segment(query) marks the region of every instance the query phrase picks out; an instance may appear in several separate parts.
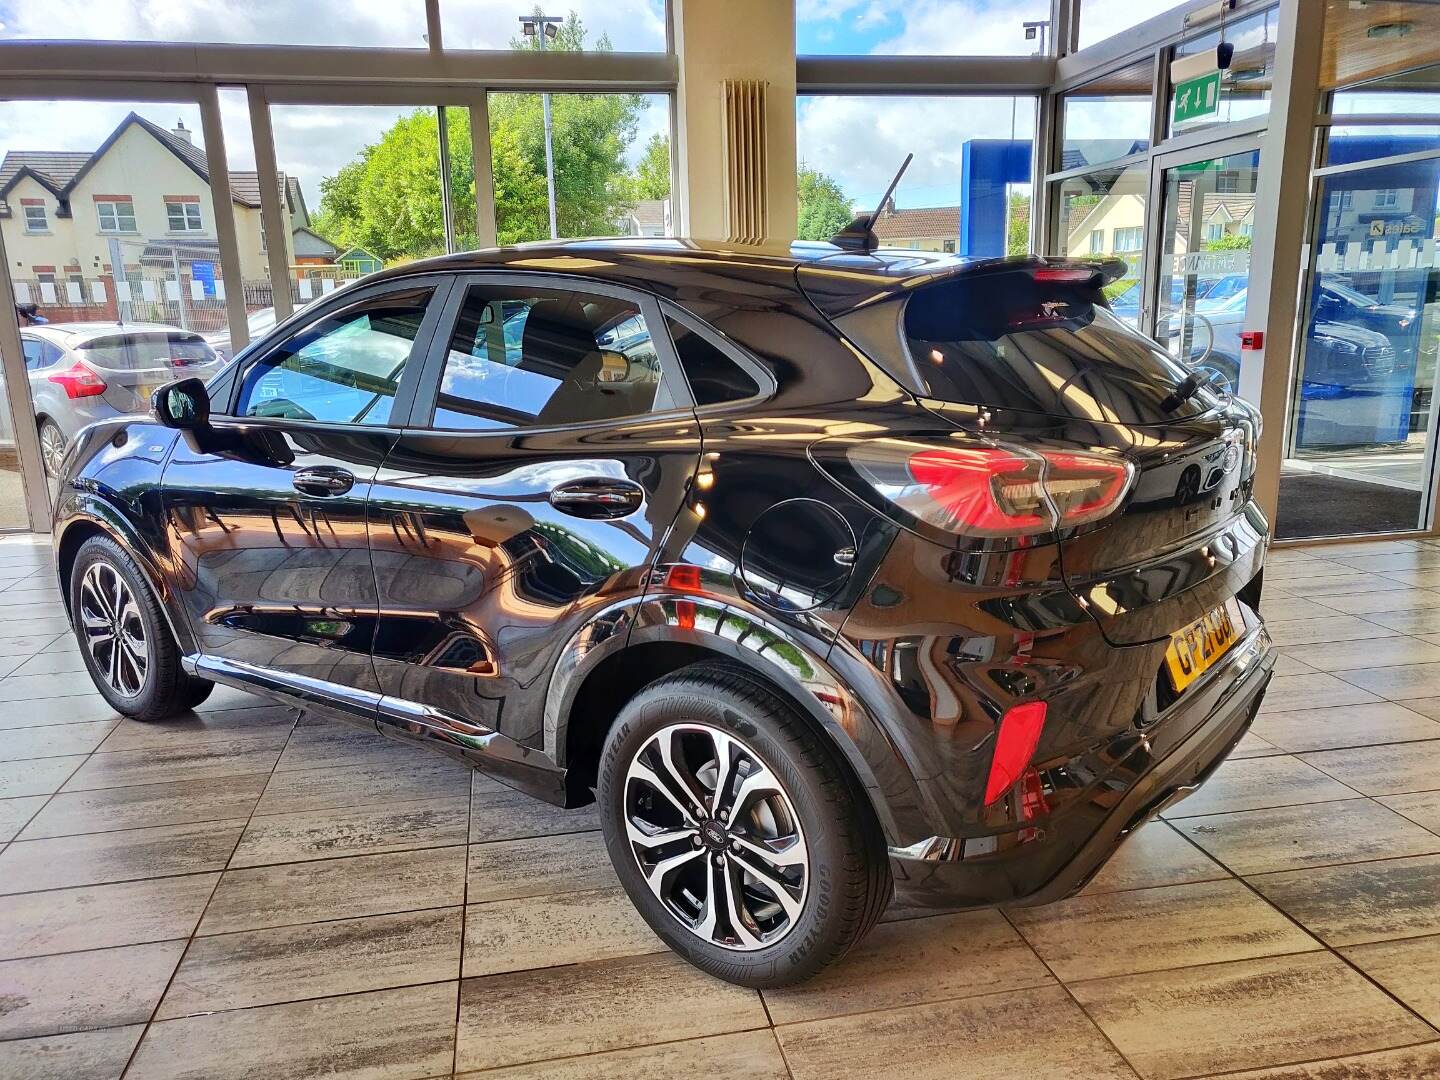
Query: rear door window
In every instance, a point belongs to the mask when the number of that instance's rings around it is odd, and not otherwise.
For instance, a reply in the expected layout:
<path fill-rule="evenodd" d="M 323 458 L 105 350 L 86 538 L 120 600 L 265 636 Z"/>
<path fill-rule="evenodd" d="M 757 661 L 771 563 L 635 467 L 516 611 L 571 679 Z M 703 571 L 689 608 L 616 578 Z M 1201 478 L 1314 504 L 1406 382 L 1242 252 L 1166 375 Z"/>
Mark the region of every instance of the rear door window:
<path fill-rule="evenodd" d="M 909 299 L 903 317 L 905 338 L 913 368 L 927 396 L 945 401 L 1123 424 L 1163 423 L 1206 412 L 1219 404 L 1215 395 L 1203 387 L 1179 402 L 1172 395 L 1190 373 L 1152 341 L 1126 326 L 1106 305 L 1097 283 L 1043 279 L 1042 271 L 1022 270 L 958 275 L 918 289 Z"/>
<path fill-rule="evenodd" d="M 138 332 L 109 335 L 82 342 L 76 347 L 81 356 L 95 367 L 113 371 L 142 371 L 202 362 L 214 358 L 213 351 L 198 334 L 181 331 L 167 332 Z"/>

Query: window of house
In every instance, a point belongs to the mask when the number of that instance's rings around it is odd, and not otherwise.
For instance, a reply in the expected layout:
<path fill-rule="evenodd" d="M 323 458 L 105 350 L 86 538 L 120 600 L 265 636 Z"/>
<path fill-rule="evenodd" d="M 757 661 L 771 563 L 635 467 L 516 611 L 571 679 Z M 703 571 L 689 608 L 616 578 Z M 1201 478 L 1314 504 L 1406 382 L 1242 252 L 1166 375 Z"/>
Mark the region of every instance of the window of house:
<path fill-rule="evenodd" d="M 516 286 L 471 285 L 452 334 L 432 424 L 443 429 L 502 429 L 525 425 L 547 426 L 611 420 L 669 408 L 674 404 L 662 386 L 659 361 L 643 313 L 631 302 L 610 296 Z"/>
<path fill-rule="evenodd" d="M 1205 226 L 1205 240 L 1208 242 L 1215 242 L 1221 240 L 1225 235 L 1223 223 L 1210 223 Z"/>
<path fill-rule="evenodd" d="M 1089 252 L 1092 254 L 1098 254 L 1104 252 L 1104 245 L 1105 229 L 1096 229 L 1090 233 L 1089 240 Z"/>
<path fill-rule="evenodd" d="M 23 209 L 26 232 L 43 232 L 48 231 L 48 221 L 46 207 L 42 204 L 25 204 Z"/>
<path fill-rule="evenodd" d="M 1251 237 L 1253 234 L 1253 223 L 1249 222 L 1244 222 L 1239 227 L 1239 235 L 1246 237 Z"/>
<path fill-rule="evenodd" d="M 1143 242 L 1143 226 L 1138 226 L 1119 228 L 1114 229 L 1114 251 L 1119 252 L 1133 252 L 1141 250 Z"/>
<path fill-rule="evenodd" d="M 202 231 L 203 227 L 199 202 L 183 201 L 166 201 L 166 206 L 168 226 L 169 231 Z"/>
<path fill-rule="evenodd" d="M 1395 208 L 1398 204 L 1398 189 L 1381 189 L 1376 191 L 1373 205 L 1377 209 L 1384 209 Z"/>
<path fill-rule="evenodd" d="M 745 399 L 757 395 L 761 390 L 754 378 L 711 341 L 680 322 L 670 319 L 668 324 L 674 346 L 696 405 L 703 406 Z"/>
<path fill-rule="evenodd" d="M 133 202 L 128 201 L 99 201 L 95 203 L 100 231 L 105 232 L 138 232 Z"/>
<path fill-rule="evenodd" d="M 423 287 L 373 298 L 333 312 L 297 333 L 282 346 L 253 363 L 245 373 L 236 410 L 239 415 L 295 420 L 386 425 L 400 379 L 411 352 L 433 290 Z"/>

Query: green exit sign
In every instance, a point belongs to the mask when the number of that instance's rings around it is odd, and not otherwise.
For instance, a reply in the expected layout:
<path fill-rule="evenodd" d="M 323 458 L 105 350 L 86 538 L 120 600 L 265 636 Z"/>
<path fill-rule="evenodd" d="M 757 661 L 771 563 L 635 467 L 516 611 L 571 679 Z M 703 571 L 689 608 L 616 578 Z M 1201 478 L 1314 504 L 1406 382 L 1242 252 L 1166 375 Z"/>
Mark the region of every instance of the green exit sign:
<path fill-rule="evenodd" d="M 1176 124 L 1217 115 L 1219 106 L 1221 72 L 1216 70 L 1174 85 L 1173 119 Z"/>

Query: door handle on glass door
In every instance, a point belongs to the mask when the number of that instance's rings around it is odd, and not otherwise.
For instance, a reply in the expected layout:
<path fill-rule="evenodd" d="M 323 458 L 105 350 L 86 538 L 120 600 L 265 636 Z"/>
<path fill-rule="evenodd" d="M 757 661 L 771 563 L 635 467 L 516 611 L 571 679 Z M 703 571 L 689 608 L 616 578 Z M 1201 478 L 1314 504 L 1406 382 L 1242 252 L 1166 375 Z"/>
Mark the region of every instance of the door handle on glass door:
<path fill-rule="evenodd" d="M 565 513 L 584 518 L 616 518 L 626 516 L 638 509 L 644 502 L 644 490 L 634 482 L 604 478 L 594 478 L 568 482 L 552 489 L 548 499 L 553 506 Z"/>
<path fill-rule="evenodd" d="M 334 496 L 344 494 L 352 488 L 355 481 L 354 475 L 347 470 L 333 466 L 316 466 L 298 470 L 293 476 L 292 485 L 298 492 L 318 496 Z"/>

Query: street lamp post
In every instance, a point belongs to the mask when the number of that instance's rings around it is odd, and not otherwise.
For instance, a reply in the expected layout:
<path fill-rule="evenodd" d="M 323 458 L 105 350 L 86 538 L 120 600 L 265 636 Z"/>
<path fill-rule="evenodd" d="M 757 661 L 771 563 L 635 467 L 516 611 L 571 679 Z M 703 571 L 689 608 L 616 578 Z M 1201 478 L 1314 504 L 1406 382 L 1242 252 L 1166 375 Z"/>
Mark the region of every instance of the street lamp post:
<path fill-rule="evenodd" d="M 545 156 L 550 238 L 558 238 L 553 152 L 551 98 L 549 92 L 542 92 L 542 101 Z M 558 34 L 558 25 L 563 22 L 563 18 L 538 14 L 528 16 L 520 16 L 524 36 L 537 37 L 540 51 L 545 52 L 547 38 L 552 39 Z"/>

